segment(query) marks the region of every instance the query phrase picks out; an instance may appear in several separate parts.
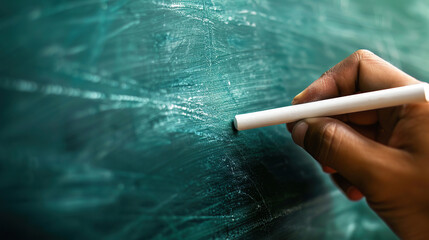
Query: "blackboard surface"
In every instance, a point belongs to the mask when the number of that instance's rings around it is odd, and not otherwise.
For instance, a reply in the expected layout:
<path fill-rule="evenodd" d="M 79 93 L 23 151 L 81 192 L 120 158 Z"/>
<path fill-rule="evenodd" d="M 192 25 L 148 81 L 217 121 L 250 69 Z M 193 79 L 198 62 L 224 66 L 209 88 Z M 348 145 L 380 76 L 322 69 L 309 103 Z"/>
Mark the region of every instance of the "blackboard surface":
<path fill-rule="evenodd" d="M 307 1 L 297 0 L 181 0 L 100 1 L 92 0 L 63 1 L 53 0 L 31 1 L 3 1 L 0 15 L 0 233 L 18 239 L 322 239 L 391 239 L 395 236 L 368 208 L 364 201 L 354 203 L 348 202 L 306 154 L 293 144 L 283 125 L 235 133 L 230 122 L 235 114 L 288 105 L 295 95 L 330 67 L 359 48 L 368 48 L 422 81 L 429 77 L 429 2 L 424 0 L 382 0 L 378 1 L 320 0 Z"/>

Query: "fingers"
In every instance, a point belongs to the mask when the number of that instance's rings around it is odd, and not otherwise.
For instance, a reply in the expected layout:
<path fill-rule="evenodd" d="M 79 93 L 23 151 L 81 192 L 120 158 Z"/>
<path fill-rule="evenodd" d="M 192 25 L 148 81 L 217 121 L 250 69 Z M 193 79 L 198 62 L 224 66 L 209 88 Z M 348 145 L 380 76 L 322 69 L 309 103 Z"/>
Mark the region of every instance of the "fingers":
<path fill-rule="evenodd" d="M 324 99 L 353 94 L 361 91 L 364 92 L 402 86 L 406 85 L 420 83 L 418 81 L 371 52 L 367 50 L 359 50 L 354 53 L 336 65 L 325 73 L 302 92 L 295 97 L 292 103 L 296 104 Z"/>
<path fill-rule="evenodd" d="M 377 124 L 367 126 L 363 125 L 361 125 L 350 123 L 352 124 L 347 124 L 357 132 L 363 136 L 372 140 L 377 140 L 377 134 L 379 130 L 379 128 Z"/>
<path fill-rule="evenodd" d="M 322 166 L 322 169 L 324 172 L 329 174 L 336 173 L 336 170 L 330 167 L 326 166 Z"/>
<path fill-rule="evenodd" d="M 376 124 L 378 122 L 378 118 L 377 111 L 372 110 L 370 111 L 358 112 L 354 113 L 332 116 L 334 118 L 347 123 L 358 125 L 367 126 Z M 287 129 L 291 132 L 296 122 L 292 122 L 287 124 Z"/>
<path fill-rule="evenodd" d="M 338 120 L 330 118 L 313 118 L 301 121 L 296 124 L 292 131 L 292 137 L 295 143 L 301 146 L 323 166 L 329 167 L 335 170 L 364 193 L 368 192 L 374 179 L 381 173 L 377 169 L 383 169 L 387 172 L 386 163 L 386 159 L 395 159 L 391 155 L 391 150 L 387 147 L 361 135 L 352 128 L 344 123 Z"/>
<path fill-rule="evenodd" d="M 358 188 L 357 188 L 348 181 L 343 177 L 339 174 L 336 173 L 331 175 L 331 178 L 333 181 L 342 191 L 347 197 L 349 199 L 353 201 L 357 201 L 363 198 L 363 195 Z"/>
<path fill-rule="evenodd" d="M 373 111 L 355 112 L 357 113 L 345 114 L 347 115 L 347 119 L 346 122 L 348 122 L 359 125 L 366 125 L 364 126 L 376 124 L 378 120 L 377 112 L 372 110 Z"/>

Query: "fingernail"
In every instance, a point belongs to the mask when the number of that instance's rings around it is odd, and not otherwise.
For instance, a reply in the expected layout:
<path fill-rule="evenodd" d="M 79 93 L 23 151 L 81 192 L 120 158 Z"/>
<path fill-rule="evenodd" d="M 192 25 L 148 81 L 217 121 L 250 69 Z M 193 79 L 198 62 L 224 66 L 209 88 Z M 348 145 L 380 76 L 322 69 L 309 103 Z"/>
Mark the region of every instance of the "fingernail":
<path fill-rule="evenodd" d="M 324 172 L 329 174 L 336 173 L 336 172 L 337 171 L 332 168 L 327 166 L 323 166 L 322 169 Z"/>
<path fill-rule="evenodd" d="M 294 127 L 292 131 L 292 138 L 296 144 L 302 147 L 304 147 L 304 139 L 308 128 L 308 124 L 304 121 L 299 121 Z"/>
<path fill-rule="evenodd" d="M 298 94 L 296 95 L 292 101 L 292 104 L 294 104 L 298 102 L 299 102 L 299 100 L 304 94 L 305 90 L 302 91 Z"/>
<path fill-rule="evenodd" d="M 347 189 L 347 193 L 346 193 L 348 198 L 353 201 L 357 201 L 361 199 L 363 196 L 362 194 L 356 187 L 352 186 Z"/>

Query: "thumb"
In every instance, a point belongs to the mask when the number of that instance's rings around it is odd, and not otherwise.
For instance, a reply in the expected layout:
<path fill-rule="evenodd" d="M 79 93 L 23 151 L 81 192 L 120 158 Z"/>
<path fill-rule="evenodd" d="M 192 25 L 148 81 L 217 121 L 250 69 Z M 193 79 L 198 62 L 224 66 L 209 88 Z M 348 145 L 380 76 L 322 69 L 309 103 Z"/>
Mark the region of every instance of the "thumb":
<path fill-rule="evenodd" d="M 302 147 L 323 166 L 331 167 L 337 171 L 351 183 L 357 187 L 365 194 L 365 190 L 376 181 L 379 176 L 380 172 L 386 168 L 386 161 L 391 153 L 390 148 L 363 136 L 344 123 L 338 120 L 330 118 L 313 118 L 303 120 L 297 123 L 293 128 L 292 133 L 292 137 L 295 143 Z"/>

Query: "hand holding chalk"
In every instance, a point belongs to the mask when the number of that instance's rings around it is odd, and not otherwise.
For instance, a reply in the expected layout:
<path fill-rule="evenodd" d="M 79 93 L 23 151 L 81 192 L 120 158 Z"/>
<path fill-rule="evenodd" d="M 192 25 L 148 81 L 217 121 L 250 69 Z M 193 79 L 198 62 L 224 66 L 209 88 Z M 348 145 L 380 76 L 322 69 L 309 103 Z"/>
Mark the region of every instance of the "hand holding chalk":
<path fill-rule="evenodd" d="M 429 239 L 429 190 L 429 121 L 429 104 L 425 102 L 427 98 L 427 85 L 419 85 L 420 82 L 409 76 L 369 51 L 362 50 L 353 54 L 324 74 L 293 100 L 296 107 L 331 99 L 351 95 L 354 99 L 346 99 L 351 105 L 344 105 L 343 111 L 355 107 L 363 110 L 357 96 L 367 94 L 371 98 L 375 98 L 367 104 L 377 108 L 398 105 L 404 103 L 408 104 L 394 107 L 362 112 L 358 112 L 337 116 L 336 119 L 328 117 L 315 117 L 288 124 L 288 128 L 292 133 L 293 140 L 317 160 L 325 171 L 329 173 L 334 181 L 350 199 L 357 200 L 365 196 L 369 205 L 401 239 Z M 376 96 L 392 93 L 400 89 L 414 93 L 410 94 L 396 92 L 397 98 L 376 99 Z M 337 110 L 341 104 L 331 103 Z M 388 89 L 382 94 L 377 90 Z M 349 112 L 339 111 L 332 114 Z M 378 106 L 383 101 L 386 105 Z M 365 92 L 360 94 L 352 95 L 358 92 Z M 321 107 L 318 111 L 324 111 Z"/>

